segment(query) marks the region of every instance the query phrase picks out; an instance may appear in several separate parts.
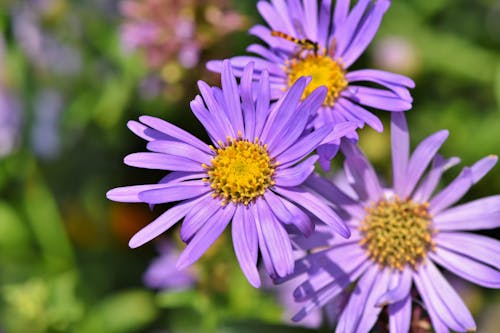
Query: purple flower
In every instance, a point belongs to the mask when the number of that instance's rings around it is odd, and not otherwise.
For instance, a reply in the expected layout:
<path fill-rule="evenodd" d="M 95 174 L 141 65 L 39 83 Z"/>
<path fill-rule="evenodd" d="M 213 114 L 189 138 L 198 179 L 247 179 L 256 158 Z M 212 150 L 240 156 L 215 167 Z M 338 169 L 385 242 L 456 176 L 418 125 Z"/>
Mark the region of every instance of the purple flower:
<path fill-rule="evenodd" d="M 172 242 L 165 241 L 160 243 L 158 247 L 160 252 L 160 256 L 154 259 L 144 274 L 143 279 L 145 285 L 151 288 L 165 290 L 178 290 L 190 288 L 194 285 L 197 279 L 195 273 L 190 270 L 186 270 L 180 271 L 176 269 L 175 264 L 178 258 L 179 253 Z"/>
<path fill-rule="evenodd" d="M 436 153 L 448 135 L 447 131 L 436 132 L 420 143 L 410 157 L 409 150 L 409 136 L 404 113 L 393 113 L 391 125 L 392 137 L 393 188 L 383 188 L 372 166 L 354 144 L 346 142 L 342 149 L 346 156 L 345 169 L 354 197 L 349 195 L 331 182 L 316 176 L 310 177 L 306 184 L 337 206 L 339 214 L 346 220 L 353 236 L 347 240 L 332 237 L 323 241 L 305 241 L 301 247 L 306 250 L 318 245 L 326 247 L 297 261 L 295 275 L 308 272 L 309 276 L 294 292 L 295 300 L 307 302 L 294 319 L 299 321 L 315 308 L 333 300 L 351 287 L 350 297 L 338 321 L 337 332 L 368 332 L 375 323 L 383 307 L 387 306 L 390 332 L 409 332 L 412 302 L 410 293 L 413 283 L 420 295 L 436 332 L 447 332 L 451 330 L 462 332 L 476 330 L 476 324 L 463 302 L 438 269 L 437 264 L 464 279 L 485 287 L 496 288 L 500 287 L 500 243 L 496 240 L 466 231 L 500 227 L 500 195 L 488 197 L 451 207 L 496 164 L 497 156 L 489 156 L 466 168 L 447 186 L 436 190 L 443 171 L 459 162 L 457 158 L 445 159 Z M 317 231 L 316 239 L 322 239 Z"/>
<path fill-rule="evenodd" d="M 378 131 L 384 130 L 381 121 L 364 107 L 370 107 L 390 111 L 405 111 L 411 108 L 412 99 L 407 88 L 414 88 L 414 82 L 407 77 L 379 70 L 366 69 L 347 72 L 348 68 L 355 62 L 372 40 L 390 3 L 388 0 L 380 0 L 373 2 L 369 0 L 361 0 L 349 11 L 350 0 L 338 0 L 331 14 L 331 0 L 318 1 L 282 0 L 274 0 L 270 2 L 259 0 L 257 8 L 269 27 L 258 25 L 250 29 L 250 33 L 264 41 L 268 46 L 253 44 L 246 49 L 257 56 L 239 56 L 231 58 L 231 63 L 234 67 L 236 75 L 241 76 L 243 67 L 249 62 L 255 62 L 256 80 L 264 70 L 270 72 L 271 90 L 271 98 L 277 98 L 290 88 L 297 79 L 303 76 L 312 76 L 312 82 L 304 92 L 303 99 L 317 87 L 324 86 L 328 88 L 327 96 L 313 123 L 314 127 L 319 128 L 326 124 L 334 124 L 341 121 L 355 121 L 359 127 L 363 127 L 365 123 Z M 339 141 L 332 141 L 330 145 L 322 146 L 318 152 L 321 158 L 320 163 L 325 169 L 329 169 L 329 162 L 338 150 Z M 206 67 L 220 73 L 222 66 L 222 61 L 209 61 Z M 371 87 L 363 86 L 362 82 L 369 82 Z M 352 137 L 356 138 L 356 133 L 351 133 Z"/>
<path fill-rule="evenodd" d="M 162 120 L 147 116 L 139 117 L 142 123 L 131 121 L 128 125 L 135 134 L 148 141 L 148 152 L 131 154 L 125 158 L 125 163 L 131 166 L 172 171 L 157 184 L 133 186 L 113 189 L 107 193 L 108 199 L 124 202 L 144 202 L 150 204 L 179 202 L 132 237 L 129 244 L 132 248 L 138 247 L 159 235 L 184 218 L 180 233 L 187 246 L 176 263 L 181 270 L 196 261 L 232 221 L 232 236 L 235 252 L 244 273 L 252 285 L 258 287 L 260 282 L 256 264 L 259 249 L 266 269 L 271 276 L 285 276 L 293 271 L 294 263 L 291 243 L 286 231 L 299 231 L 305 235 L 312 234 L 314 225 L 308 213 L 327 224 L 344 237 L 349 237 L 349 231 L 333 210 L 315 196 L 304 190 L 301 185 L 313 171 L 317 156 L 309 154 L 325 140 L 338 138 L 352 130 L 352 123 L 340 124 L 333 128 L 325 127 L 309 132 L 304 132 L 309 118 L 321 104 L 326 94 L 326 88 L 317 88 L 301 104 L 300 100 L 306 85 L 307 78 L 299 79 L 276 104 L 270 105 L 268 74 L 264 72 L 258 85 L 252 85 L 253 63 L 246 66 L 239 87 L 227 60 L 222 71 L 222 89 L 210 86 L 199 80 L 200 94 L 191 103 L 191 109 L 206 129 L 214 145 L 206 144 L 190 134 Z"/>

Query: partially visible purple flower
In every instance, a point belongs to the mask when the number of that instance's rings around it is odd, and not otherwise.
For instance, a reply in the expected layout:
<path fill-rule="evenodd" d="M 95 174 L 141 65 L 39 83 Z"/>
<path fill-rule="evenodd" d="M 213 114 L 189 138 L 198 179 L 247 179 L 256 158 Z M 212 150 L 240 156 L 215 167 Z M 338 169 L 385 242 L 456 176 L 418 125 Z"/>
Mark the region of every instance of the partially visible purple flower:
<path fill-rule="evenodd" d="M 213 145 L 208 145 L 186 132 L 160 119 L 146 116 L 140 117 L 141 122 L 129 121 L 129 127 L 135 134 L 148 141 L 148 152 L 131 154 L 125 158 L 125 163 L 131 166 L 172 171 L 157 184 L 132 186 L 113 189 L 106 194 L 109 199 L 124 202 L 144 202 L 150 204 L 179 202 L 136 234 L 128 244 L 135 249 L 159 235 L 184 218 L 180 238 L 188 244 L 178 260 L 177 267 L 182 269 L 194 263 L 219 236 L 231 221 L 233 244 L 238 261 L 249 282 L 256 287 L 261 285 L 256 265 L 259 251 L 268 274 L 275 277 L 284 277 L 293 271 L 294 261 L 288 231 L 310 235 L 314 227 L 310 214 L 329 226 L 344 237 L 349 237 L 349 231 L 333 210 L 300 186 L 313 171 L 317 156 L 309 156 L 323 141 L 341 137 L 353 129 L 353 123 L 342 123 L 332 128 L 328 126 L 312 131 L 305 131 L 309 118 L 320 106 L 327 92 L 323 86 L 313 92 L 301 103 L 301 97 L 307 84 L 307 78 L 300 78 L 277 103 L 270 105 L 270 80 L 265 72 L 257 85 L 252 85 L 253 63 L 245 67 L 240 86 L 236 83 L 229 61 L 225 61 L 222 76 L 222 89 L 199 82 L 200 94 L 191 103 L 191 109 L 206 129 Z"/>
<path fill-rule="evenodd" d="M 440 179 L 444 171 L 459 161 L 455 158 L 447 160 L 436 153 L 449 135 L 447 131 L 437 132 L 421 142 L 410 157 L 409 136 L 404 113 L 393 113 L 391 125 L 393 176 L 393 188 L 384 189 L 371 165 L 355 144 L 346 141 L 342 151 L 346 154 L 345 170 L 356 197 L 351 197 L 327 180 L 317 176 L 308 178 L 307 185 L 335 205 L 351 229 L 352 237 L 347 240 L 335 237 L 304 241 L 302 249 L 310 249 L 317 245 L 323 248 L 297 261 L 295 275 L 309 273 L 308 277 L 294 292 L 295 300 L 307 302 L 294 319 L 301 320 L 315 309 L 333 300 L 344 292 L 351 290 L 349 299 L 338 321 L 337 332 L 368 332 L 376 322 L 383 308 L 387 307 L 390 332 L 409 332 L 412 306 L 411 287 L 415 285 L 424 303 L 435 332 L 447 332 L 451 329 L 458 332 L 475 331 L 477 326 L 466 306 L 438 269 L 437 264 L 464 279 L 484 287 L 500 288 L 500 241 L 468 232 L 470 230 L 496 228 L 500 226 L 500 196 L 496 195 L 453 206 L 477 182 L 497 163 L 497 156 L 489 156 L 466 168 L 448 185 L 436 191 Z"/>
<path fill-rule="evenodd" d="M 21 134 L 21 110 L 19 102 L 12 94 L 2 87 L 0 82 L 0 158 L 7 156 L 12 152 L 20 140 Z"/>
<path fill-rule="evenodd" d="M 162 67 L 171 62 L 178 62 L 182 67 L 191 68 L 198 65 L 201 51 L 214 42 L 216 38 L 239 29 L 244 25 L 243 17 L 229 10 L 222 11 L 214 6 L 227 7 L 227 1 L 223 0 L 201 5 L 194 0 L 123 0 L 120 9 L 125 21 L 121 28 L 121 35 L 123 44 L 126 49 L 141 49 L 145 51 L 150 67 L 157 69 Z M 194 16 L 199 11 L 206 15 Z"/>
<path fill-rule="evenodd" d="M 176 290 L 187 289 L 193 287 L 197 280 L 196 273 L 192 270 L 179 270 L 174 266 L 180 254 L 180 253 L 172 243 L 168 241 L 159 242 L 158 249 L 161 255 L 152 261 L 143 276 L 143 280 L 145 285 L 150 288 L 164 290 Z"/>
<path fill-rule="evenodd" d="M 237 56 L 230 59 L 236 75 L 241 76 L 243 67 L 250 62 L 255 62 L 256 73 L 255 80 L 259 79 L 261 73 L 265 70 L 270 73 L 271 91 L 271 98 L 279 98 L 300 76 L 312 76 L 312 82 L 304 92 L 303 99 L 317 87 L 324 86 L 328 88 L 327 96 L 313 123 L 315 128 L 344 121 L 354 121 L 359 127 L 363 127 L 365 123 L 378 131 L 384 130 L 381 121 L 364 107 L 396 112 L 410 110 L 412 101 L 408 88 L 414 88 L 414 82 L 407 77 L 379 70 L 367 69 L 348 71 L 349 67 L 357 60 L 367 47 L 375 35 L 385 12 L 390 4 L 390 0 L 361 0 L 349 11 L 350 0 L 337 0 L 333 12 L 331 0 L 313 1 L 299 0 L 259 1 L 257 7 L 268 26 L 256 25 L 249 32 L 264 41 L 267 45 L 252 44 L 246 49 L 256 55 L 246 56 Z M 329 170 L 329 162 L 338 151 L 339 140 L 323 146 L 318 150 L 322 167 Z M 206 65 L 211 71 L 220 72 L 222 67 L 222 61 L 211 61 Z M 351 133 L 352 138 L 356 138 L 356 133 Z M 371 84 L 366 87 L 363 82 Z"/>

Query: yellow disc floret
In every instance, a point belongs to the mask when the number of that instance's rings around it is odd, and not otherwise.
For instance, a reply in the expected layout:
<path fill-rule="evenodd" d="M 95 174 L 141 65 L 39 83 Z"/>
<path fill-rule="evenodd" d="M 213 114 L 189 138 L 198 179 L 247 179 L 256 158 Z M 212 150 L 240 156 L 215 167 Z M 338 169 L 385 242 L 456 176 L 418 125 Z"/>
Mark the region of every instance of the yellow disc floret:
<path fill-rule="evenodd" d="M 259 196 L 263 195 L 268 187 L 274 185 L 273 177 L 276 165 L 268 154 L 267 145 L 261 145 L 256 138 L 254 142 L 239 138 L 235 139 L 228 137 L 225 145 L 220 142 L 220 148 L 216 149 L 212 147 L 216 154 L 211 162 L 211 166 L 207 166 L 209 176 L 207 180 L 214 192 L 212 196 L 221 198 L 224 204 L 230 202 L 243 204 L 247 205 Z"/>
<path fill-rule="evenodd" d="M 428 251 L 433 250 L 435 245 L 432 239 L 433 232 L 431 226 L 431 217 L 428 211 L 428 203 L 421 204 L 408 200 L 401 201 L 397 198 L 390 201 L 382 200 L 367 209 L 367 215 L 360 225 L 359 229 L 364 236 L 360 243 L 366 250 L 371 259 L 384 267 L 401 270 L 407 265 L 411 265 L 414 268 L 424 260 Z"/>
<path fill-rule="evenodd" d="M 332 107 L 342 91 L 348 86 L 348 82 L 345 77 L 345 72 L 341 64 L 329 56 L 327 55 L 308 53 L 304 58 L 295 58 L 287 61 L 285 69 L 288 77 L 288 85 L 289 87 L 302 76 L 311 76 L 312 80 L 307 87 L 306 87 L 302 97 L 303 99 L 309 95 L 312 91 L 321 86 L 326 86 L 328 90 L 327 96 L 323 104 Z"/>

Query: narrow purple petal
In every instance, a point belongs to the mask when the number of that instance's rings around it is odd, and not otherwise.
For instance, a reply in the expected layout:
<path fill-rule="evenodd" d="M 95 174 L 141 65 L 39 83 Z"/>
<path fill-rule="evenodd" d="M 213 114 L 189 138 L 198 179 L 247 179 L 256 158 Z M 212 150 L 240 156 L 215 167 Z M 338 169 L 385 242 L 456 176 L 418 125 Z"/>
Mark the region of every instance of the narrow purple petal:
<path fill-rule="evenodd" d="M 365 69 L 352 71 L 346 74 L 346 79 L 350 82 L 365 81 L 382 82 L 389 83 L 393 85 L 397 85 L 404 86 L 410 88 L 414 88 L 415 84 L 413 80 L 403 75 L 393 73 L 381 70 L 371 69 Z"/>
<path fill-rule="evenodd" d="M 204 143 L 200 140 L 189 133 L 169 123 L 158 118 L 153 117 L 149 116 L 141 116 L 139 119 L 142 123 L 151 127 L 170 136 L 193 146 L 205 152 L 210 153 L 210 151 L 207 144 Z"/>
<path fill-rule="evenodd" d="M 478 161 L 472 166 L 471 165 L 471 170 L 473 174 L 473 182 L 474 184 L 478 182 L 480 180 L 495 166 L 498 160 L 498 157 L 494 155 L 490 155 Z"/>
<path fill-rule="evenodd" d="M 212 157 L 212 155 L 206 153 L 190 145 L 184 143 L 172 141 L 160 140 L 155 140 L 147 143 L 147 149 L 151 151 L 156 152 L 177 156 L 190 159 L 196 162 L 201 163 L 210 164 Z"/>
<path fill-rule="evenodd" d="M 436 305 L 443 305 L 441 311 L 437 311 L 442 317 L 443 321 L 451 328 L 458 331 L 476 331 L 476 326 L 474 320 L 468 309 L 454 289 L 450 285 L 431 261 L 428 261 L 425 266 L 420 268 L 420 276 L 429 289 L 430 286 L 429 294 L 432 302 Z M 445 315 L 451 318 L 445 318 Z M 459 326 L 455 325 L 456 322 Z"/>
<path fill-rule="evenodd" d="M 473 175 L 471 169 L 466 167 L 462 171 L 451 183 L 438 193 L 430 200 L 429 205 L 429 212 L 434 215 L 435 215 L 454 204 L 455 203 L 464 196 L 473 184 Z"/>
<path fill-rule="evenodd" d="M 287 208 L 283 202 L 284 199 L 278 196 L 272 191 L 266 191 L 263 197 L 271 209 L 273 213 L 277 218 L 280 221 L 286 224 L 291 223 L 294 217 L 291 213 Z"/>
<path fill-rule="evenodd" d="M 409 150 L 410 146 L 408 126 L 407 125 L 406 116 L 402 113 L 393 112 L 391 115 L 391 139 L 392 159 L 393 181 L 393 187 L 396 194 L 402 197 L 403 195 L 403 186 L 406 176 L 406 172 L 409 159 Z"/>
<path fill-rule="evenodd" d="M 297 227 L 297 229 L 306 237 L 310 237 L 313 232 L 315 228 L 315 224 L 305 212 L 301 209 L 292 203 L 285 199 L 279 196 L 280 201 L 282 202 L 293 217 L 290 223 Z M 267 191 L 270 192 L 272 191 Z"/>
<path fill-rule="evenodd" d="M 371 312 L 365 313 L 365 307 L 367 304 L 367 300 L 375 284 L 375 282 L 380 280 L 381 273 L 376 265 L 372 265 L 362 276 L 354 288 L 349 298 L 348 303 L 343 311 L 338 323 L 337 330 L 344 332 L 355 332 L 363 317 Z M 374 310 L 380 311 L 380 308 L 373 306 Z"/>
<path fill-rule="evenodd" d="M 328 40 L 330 35 L 331 29 L 330 25 L 332 20 L 331 16 L 332 0 L 324 0 L 320 2 L 319 17 L 317 37 L 317 42 L 321 45 L 327 46 Z M 341 1 L 336 1 L 337 4 L 345 1 L 339 0 Z"/>
<path fill-rule="evenodd" d="M 365 123 L 374 129 L 379 132 L 383 132 L 383 126 L 379 118 L 374 115 L 362 107 L 352 102 L 346 98 L 340 98 L 337 102 L 338 106 L 348 114 L 356 119 L 360 120 L 363 124 Z"/>
<path fill-rule="evenodd" d="M 341 148 L 345 156 L 346 156 L 345 163 L 354 182 L 351 185 L 362 200 L 376 201 L 382 197 L 383 192 L 376 173 L 371 164 L 359 149 L 357 145 L 344 139 Z"/>
<path fill-rule="evenodd" d="M 144 202 L 151 204 L 157 204 L 178 201 L 188 199 L 199 196 L 208 192 L 212 190 L 209 185 L 200 180 L 195 180 L 193 181 L 188 181 L 178 184 L 179 183 L 170 184 L 166 185 L 161 188 L 147 190 L 139 193 L 139 198 Z"/>
<path fill-rule="evenodd" d="M 257 233 L 255 225 L 252 221 L 247 218 L 245 213 L 246 207 L 240 206 L 236 208 L 232 223 L 232 237 L 234 249 L 237 258 L 240 266 L 249 283 L 256 288 L 259 288 L 261 284 L 258 270 L 256 269 L 258 250 L 257 237 Z"/>
<path fill-rule="evenodd" d="M 244 137 L 250 140 L 255 140 L 255 128 L 256 116 L 255 105 L 253 95 L 253 87 L 254 63 L 250 62 L 248 66 L 245 67 L 243 75 L 241 79 L 240 91 L 242 102 L 242 107 L 244 120 L 244 124 L 245 128 Z"/>
<path fill-rule="evenodd" d="M 152 184 L 150 185 L 138 185 L 122 187 L 115 188 L 111 190 L 106 193 L 106 197 L 112 201 L 134 203 L 143 202 L 139 197 L 139 193 L 149 190 L 154 189 L 164 188 L 167 186 L 164 184 Z"/>
<path fill-rule="evenodd" d="M 305 185 L 311 188 L 326 199 L 335 205 L 341 207 L 347 211 L 350 215 L 359 220 L 365 219 L 366 212 L 359 202 L 353 199 L 345 193 L 343 191 L 330 181 L 316 174 L 310 176 L 306 182 Z"/>
<path fill-rule="evenodd" d="M 387 111 L 406 111 L 411 109 L 412 105 L 409 101 L 403 99 L 396 94 L 388 90 L 358 86 L 354 85 L 349 85 L 349 87 L 342 94 L 342 95 L 363 105 Z"/>
<path fill-rule="evenodd" d="M 184 219 L 181 228 L 180 232 L 180 236 L 183 241 L 187 243 L 204 224 L 222 207 L 219 201 L 215 199 L 211 196 L 211 193 L 207 193 L 191 209 Z"/>
<path fill-rule="evenodd" d="M 278 276 L 283 277 L 293 272 L 294 264 L 293 252 L 290 239 L 283 226 L 279 223 L 266 202 L 261 199 L 257 199 L 256 203 L 258 211 L 259 221 L 262 231 L 264 241 L 274 268 Z"/>
<path fill-rule="evenodd" d="M 468 230 L 491 229 L 500 227 L 500 195 L 496 195 L 469 202 L 446 210 L 438 214 L 432 219 L 439 231 L 454 230 Z"/>
<path fill-rule="evenodd" d="M 265 240 L 261 220 L 259 215 L 260 213 L 258 208 L 256 204 L 254 204 L 249 206 L 250 214 L 247 215 L 251 222 L 253 222 L 256 227 L 258 240 L 258 247 L 260 251 L 262 257 L 262 261 L 267 272 L 272 278 L 278 277 L 278 275 L 272 261 L 267 242 Z"/>
<path fill-rule="evenodd" d="M 380 296 L 380 297 L 377 301 L 377 306 L 382 307 L 386 305 L 391 304 L 398 302 L 409 296 L 412 284 L 412 277 L 410 269 L 405 269 L 401 272 L 393 273 L 397 281 L 396 285 Z"/>
<path fill-rule="evenodd" d="M 127 122 L 127 127 L 135 134 L 145 140 L 148 141 L 164 139 L 169 139 L 169 136 L 163 133 L 142 124 L 136 121 L 131 121 Z"/>
<path fill-rule="evenodd" d="M 441 130 L 431 135 L 422 141 L 416 148 L 409 161 L 406 176 L 406 183 L 403 192 L 403 198 L 406 198 L 410 196 L 425 170 L 434 157 L 441 146 L 447 138 L 449 133 L 445 130 Z"/>
<path fill-rule="evenodd" d="M 361 55 L 372 40 L 377 32 L 384 14 L 390 6 L 390 0 L 377 0 L 374 4 L 365 17 L 354 33 L 356 35 L 352 40 L 350 45 L 342 55 L 342 58 L 346 67 L 348 67 L 357 60 L 360 55 Z"/>
<path fill-rule="evenodd" d="M 124 159 L 124 163 L 130 166 L 149 169 L 176 171 L 186 171 L 199 172 L 206 171 L 199 162 L 196 162 L 191 159 L 160 153 L 155 153 L 146 152 L 142 153 L 134 153 L 127 155 Z"/>
<path fill-rule="evenodd" d="M 433 160 L 433 163 L 429 172 L 424 178 L 413 194 L 412 199 L 416 202 L 427 202 L 438 185 L 442 175 L 445 171 L 461 162 L 460 159 L 456 158 L 445 159 L 438 153 Z"/>
<path fill-rule="evenodd" d="M 255 131 L 254 133 L 255 137 L 260 137 L 268 116 L 270 105 L 270 91 L 269 76 L 267 71 L 264 71 L 260 79 L 258 86 L 258 92 L 256 102 L 256 116 Z"/>
<path fill-rule="evenodd" d="M 244 127 L 241 106 L 239 91 L 237 83 L 232 71 L 231 65 L 229 60 L 225 60 L 223 63 L 223 68 L 221 77 L 222 85 L 222 90 L 226 108 L 227 113 L 228 111 L 229 118 L 233 127 L 236 132 L 241 131 L 239 132 L 244 133 Z"/>
<path fill-rule="evenodd" d="M 193 113 L 198 120 L 202 123 L 210 137 L 213 142 L 224 141 L 226 140 L 227 133 L 221 124 L 216 120 L 218 119 L 212 116 L 212 115 L 205 106 L 201 97 L 197 95 L 194 100 L 190 102 L 190 106 Z"/>
<path fill-rule="evenodd" d="M 276 128 L 275 130 L 280 132 L 273 133 L 274 137 L 272 141 L 268 143 L 269 145 L 269 150 L 273 155 L 277 155 L 294 145 L 296 141 L 304 132 L 304 130 L 309 121 L 311 115 L 317 112 L 325 97 L 327 92 L 326 88 L 320 87 L 307 96 L 307 98 L 299 105 L 291 116 L 286 124 L 282 124 L 281 128 Z"/>
<path fill-rule="evenodd" d="M 344 24 L 348 16 L 350 5 L 350 0 L 338 0 L 335 2 L 334 15 L 334 20 L 333 18 L 334 25 L 334 29 L 335 31 Z"/>
<path fill-rule="evenodd" d="M 177 269 L 181 270 L 186 268 L 199 259 L 203 254 L 222 233 L 233 217 L 235 210 L 235 205 L 229 204 L 221 209 L 209 220 L 204 225 L 195 235 L 181 254 L 176 265 Z"/>
<path fill-rule="evenodd" d="M 434 253 L 429 253 L 429 257 L 436 262 L 455 274 L 465 279 L 481 286 L 496 289 L 500 287 L 500 271 L 492 268 L 466 256 L 453 252 L 439 246 Z"/>
<path fill-rule="evenodd" d="M 292 187 L 300 185 L 311 175 L 314 170 L 314 165 L 318 159 L 318 155 L 313 155 L 304 161 L 298 164 L 293 167 L 286 168 L 282 170 L 278 169 L 276 170 L 275 183 L 277 186 L 288 187 Z"/>
<path fill-rule="evenodd" d="M 220 128 L 219 132 L 223 132 L 227 136 L 231 136 L 236 137 L 237 133 L 233 128 L 224 110 L 223 106 L 219 104 L 219 103 L 214 96 L 214 92 L 212 88 L 202 81 L 198 81 L 198 87 L 205 103 L 210 113 L 211 117 L 213 117 L 214 121 Z"/>
<path fill-rule="evenodd" d="M 494 267 L 495 268 L 500 270 L 500 245 L 500 241 L 492 238 L 470 233 L 456 232 L 439 232 L 434 238 L 438 247 L 441 247 L 459 254 L 470 257 L 476 261 L 485 263 Z"/>
<path fill-rule="evenodd" d="M 275 11 L 273 7 L 269 2 L 265 1 L 259 1 L 257 4 L 258 11 L 267 23 L 272 29 L 272 30 L 279 31 L 289 34 L 294 31 L 289 31 L 287 26 L 279 14 Z"/>
<path fill-rule="evenodd" d="M 322 144 L 326 144 L 331 143 L 335 145 L 339 145 L 340 141 L 341 138 L 345 137 L 349 137 L 354 131 L 354 134 L 357 127 L 357 123 L 350 121 L 341 121 L 343 122 L 338 122 L 333 125 L 333 129 L 327 137 L 323 140 Z M 332 125 L 333 124 L 328 125 L 331 127 Z"/>
<path fill-rule="evenodd" d="M 411 296 L 408 294 L 407 296 L 397 303 L 391 304 L 388 306 L 389 320 L 389 331 L 392 333 L 398 333 L 400 332 L 405 333 L 410 332 L 411 316 Z"/>
<path fill-rule="evenodd" d="M 310 40 L 317 41 L 318 39 L 318 1 L 308 1 L 304 8 L 304 14 L 305 12 L 304 21 L 304 27 L 306 35 Z"/>
<path fill-rule="evenodd" d="M 296 113 L 297 107 L 306 85 L 307 77 L 300 77 L 290 88 L 277 102 L 271 113 L 270 113 L 265 126 L 262 132 L 261 137 L 262 141 L 267 143 L 270 145 L 276 140 L 283 140 L 283 137 L 278 136 L 285 127 L 292 116 Z"/>
<path fill-rule="evenodd" d="M 272 3 L 275 9 L 276 14 L 278 14 L 283 21 L 283 22 L 286 27 L 287 31 L 288 31 L 293 34 L 295 31 L 295 29 L 290 19 L 290 16 L 288 12 L 288 8 L 287 3 L 283 0 L 271 0 Z"/>
<path fill-rule="evenodd" d="M 171 227 L 186 215 L 191 208 L 201 199 L 197 198 L 195 199 L 189 200 L 182 202 L 171 208 L 165 212 L 153 221 L 136 233 L 130 240 L 128 245 L 132 248 L 136 248 L 148 242 L 153 239 L 167 230 Z"/>
<path fill-rule="evenodd" d="M 372 2 L 369 0 L 359 0 L 347 17 L 343 24 L 335 27 L 334 36 L 337 41 L 337 53 L 338 57 L 343 57 L 353 39 L 358 28 L 360 22 L 368 6 Z"/>
<path fill-rule="evenodd" d="M 381 272 L 379 268 L 377 279 L 374 283 L 372 288 L 367 297 L 366 302 L 360 304 L 364 307 L 362 316 L 356 329 L 356 331 L 361 332 L 368 332 L 373 326 L 375 324 L 382 309 L 375 305 L 377 301 L 383 293 L 387 290 L 389 281 L 390 273 L 388 269 L 382 270 Z"/>
<path fill-rule="evenodd" d="M 314 149 L 318 147 L 321 143 L 328 135 L 332 130 L 329 126 L 325 126 L 308 134 L 295 143 L 293 149 L 289 149 L 280 154 L 276 158 L 277 162 L 283 167 L 293 164 L 304 158 L 307 155 L 311 153 Z"/>
<path fill-rule="evenodd" d="M 324 223 L 332 227 L 334 231 L 343 237 L 347 239 L 350 235 L 350 230 L 336 213 L 316 196 L 302 189 L 297 188 L 293 189 L 286 189 L 278 186 L 275 191 L 286 198 L 298 204 L 311 213 Z"/>

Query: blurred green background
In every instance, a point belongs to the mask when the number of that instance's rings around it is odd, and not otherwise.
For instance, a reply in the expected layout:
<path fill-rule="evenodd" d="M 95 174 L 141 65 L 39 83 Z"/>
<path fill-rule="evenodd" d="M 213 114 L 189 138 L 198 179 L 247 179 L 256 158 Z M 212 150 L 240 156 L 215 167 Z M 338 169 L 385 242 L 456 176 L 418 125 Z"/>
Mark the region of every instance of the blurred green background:
<path fill-rule="evenodd" d="M 0 221 L 0 332 L 302 332 L 311 331 L 306 328 L 287 326 L 288 315 L 278 292 L 269 289 L 255 290 L 247 283 L 239 269 L 228 237 L 222 237 L 194 268 L 191 288 L 158 290 L 145 287 L 143 275 L 153 259 L 159 255 L 158 244 L 151 243 L 135 250 L 128 249 L 127 242 L 132 235 L 166 208 L 160 206 L 150 211 L 146 205 L 113 203 L 105 199 L 105 192 L 113 187 L 156 182 L 163 173 L 124 166 L 122 160 L 126 154 L 146 149 L 144 142 L 127 130 L 126 122 L 144 114 L 161 117 L 206 139 L 201 126 L 190 113 L 189 102 L 197 93 L 196 81 L 202 79 L 218 85 L 218 77 L 204 70 L 205 61 L 242 54 L 249 43 L 257 40 L 246 33 L 246 29 L 259 21 L 254 1 L 150 0 L 137 1 L 144 14 L 131 14 L 130 2 L 110 0 L 34 0 L 12 1 L 0 0 Z M 460 156 L 464 165 L 470 165 L 483 156 L 500 152 L 500 2 L 496 0 L 394 0 L 373 43 L 353 68 L 376 67 L 408 75 L 415 80 L 414 109 L 407 113 L 413 144 L 439 129 L 449 129 L 451 134 L 442 151 L 445 156 Z M 476 317 L 480 332 L 495 332 L 500 322 L 500 293 L 456 281 L 457 287 Z M 389 132 L 380 134 L 366 128 L 361 134 L 361 145 L 384 176 L 390 176 Z M 465 200 L 500 193 L 500 171 L 498 166 L 466 196 Z M 150 38 L 153 29 L 161 29 L 160 41 L 168 44 L 168 51 L 155 49 L 132 51 L 136 37 Z M 171 246 L 183 248 L 174 231 L 169 234 Z M 156 25 L 138 27 L 132 24 L 148 18 Z M 385 124 L 388 129 L 388 114 L 377 112 Z M 445 177 L 449 180 L 458 173 L 458 167 Z M 146 13 L 147 6 L 163 9 Z M 498 234 L 491 230 L 488 235 L 498 238 Z M 332 331 L 325 326 L 320 331 Z"/>

